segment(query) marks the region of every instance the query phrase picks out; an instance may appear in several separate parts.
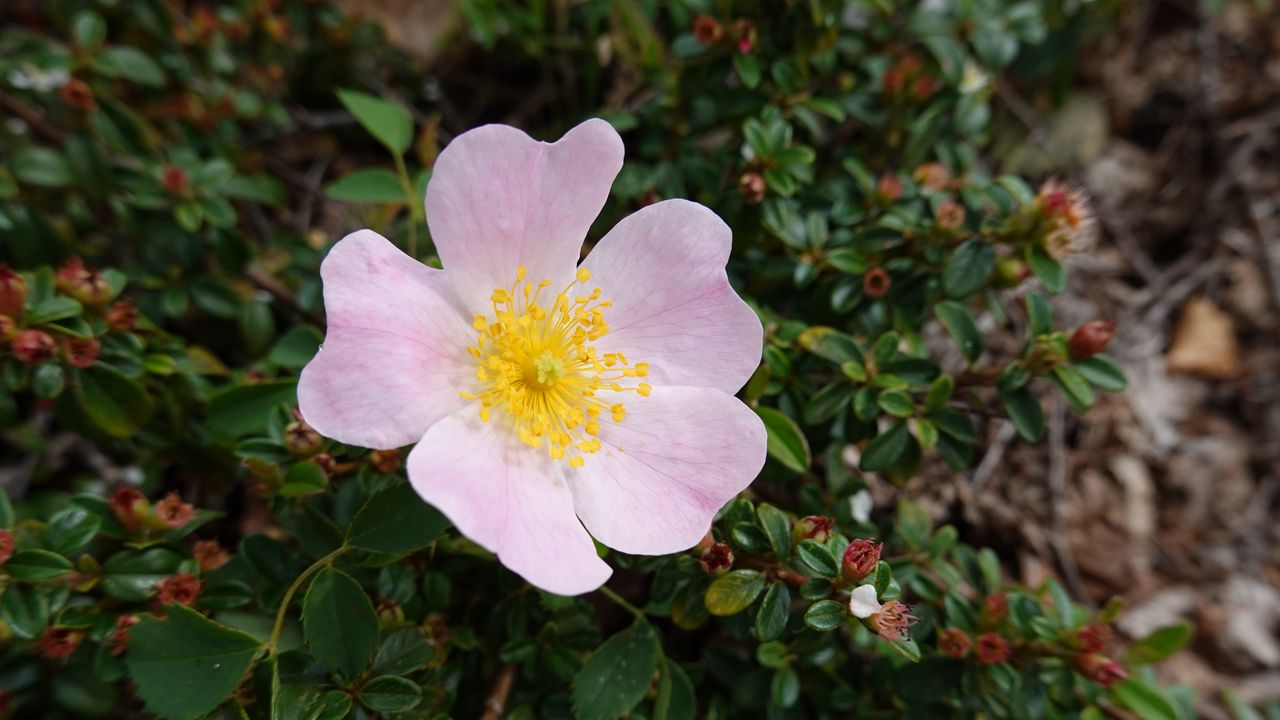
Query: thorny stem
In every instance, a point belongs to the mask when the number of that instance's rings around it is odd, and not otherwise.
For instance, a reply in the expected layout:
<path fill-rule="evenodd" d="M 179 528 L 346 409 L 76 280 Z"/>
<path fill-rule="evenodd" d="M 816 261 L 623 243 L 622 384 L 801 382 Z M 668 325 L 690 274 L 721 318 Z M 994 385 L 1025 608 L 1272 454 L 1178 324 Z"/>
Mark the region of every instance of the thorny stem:
<path fill-rule="evenodd" d="M 599 589 L 600 593 L 633 615 L 640 620 L 645 620 L 645 613 L 623 598 L 611 589 L 602 585 Z"/>
<path fill-rule="evenodd" d="M 415 210 L 415 204 L 419 201 L 415 196 L 412 183 L 408 173 L 406 165 L 402 156 L 394 153 L 397 173 L 404 192 L 408 211 L 408 230 L 407 253 L 412 257 L 417 258 L 417 234 L 416 230 L 417 214 Z"/>

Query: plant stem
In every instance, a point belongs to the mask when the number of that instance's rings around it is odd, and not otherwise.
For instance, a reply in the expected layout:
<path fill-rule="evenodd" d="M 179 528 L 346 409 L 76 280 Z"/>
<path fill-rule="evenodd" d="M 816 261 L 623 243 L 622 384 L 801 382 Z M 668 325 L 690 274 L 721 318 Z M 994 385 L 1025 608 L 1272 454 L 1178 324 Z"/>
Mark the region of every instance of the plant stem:
<path fill-rule="evenodd" d="M 397 171 L 405 195 L 408 212 L 408 230 L 407 253 L 412 257 L 417 258 L 417 243 L 415 203 L 420 201 L 415 195 L 412 182 L 409 176 L 405 162 L 401 155 L 395 153 L 394 157 Z"/>
<path fill-rule="evenodd" d="M 640 620 L 645 620 L 645 612 L 636 607 L 609 588 L 605 586 L 601 586 L 598 591 L 603 595 L 633 615 Z"/>
<path fill-rule="evenodd" d="M 321 558 L 303 571 L 293 582 L 284 595 L 282 599 L 274 621 L 272 632 L 266 645 L 267 653 L 266 660 L 273 662 L 271 683 L 270 716 L 276 718 L 276 705 L 280 689 L 279 670 L 275 663 L 278 652 L 279 639 L 283 628 L 284 620 L 293 597 L 309 577 L 319 570 L 330 565 L 337 558 L 349 550 L 349 546 L 344 545 Z"/>

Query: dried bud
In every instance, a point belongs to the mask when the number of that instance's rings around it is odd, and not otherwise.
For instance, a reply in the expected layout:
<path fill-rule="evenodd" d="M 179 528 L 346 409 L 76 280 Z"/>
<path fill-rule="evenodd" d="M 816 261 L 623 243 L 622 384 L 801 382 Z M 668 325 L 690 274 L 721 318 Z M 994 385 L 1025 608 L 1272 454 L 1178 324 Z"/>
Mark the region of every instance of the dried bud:
<path fill-rule="evenodd" d="M 756 29 L 753 23 L 748 20 L 742 19 L 735 22 L 735 31 L 737 51 L 741 54 L 749 54 L 754 50 L 756 42 Z"/>
<path fill-rule="evenodd" d="M 742 174 L 739 180 L 739 191 L 743 199 L 747 204 L 752 205 L 759 204 L 764 198 L 767 187 L 764 177 L 760 173 L 748 171 Z"/>
<path fill-rule="evenodd" d="M 1086 653 L 1076 656 L 1076 666 L 1080 673 L 1105 687 L 1109 687 L 1128 677 L 1127 671 L 1117 662 L 1102 655 L 1094 653 Z"/>
<path fill-rule="evenodd" d="M 903 68 L 899 64 L 886 69 L 881 79 L 881 86 L 883 91 L 887 94 L 892 95 L 896 95 L 902 92 L 906 84 L 906 74 Z"/>
<path fill-rule="evenodd" d="M 867 577 L 876 569 L 881 557 L 882 544 L 865 539 L 854 539 L 845 550 L 842 562 L 843 575 L 847 580 L 857 581 Z"/>
<path fill-rule="evenodd" d="M 962 226 L 966 218 L 966 211 L 963 205 L 949 198 L 940 202 L 935 211 L 935 220 L 937 227 L 945 231 L 954 231 Z"/>
<path fill-rule="evenodd" d="M 62 348 L 63 354 L 69 364 L 77 368 L 84 369 L 92 366 L 99 356 L 101 345 L 97 339 L 90 338 L 86 339 L 69 337 L 63 339 Z"/>
<path fill-rule="evenodd" d="M 910 614 L 910 607 L 897 600 L 889 600 L 882 604 L 880 610 L 870 616 L 871 625 L 878 635 L 888 640 L 901 640 L 908 638 L 910 626 L 916 622 L 917 618 Z"/>
<path fill-rule="evenodd" d="M 6 264 L 0 264 L 0 313 L 15 319 L 22 316 L 24 309 L 24 303 L 28 289 L 25 279 Z"/>
<path fill-rule="evenodd" d="M 926 74 L 921 76 L 916 79 L 913 85 L 913 94 L 919 100 L 926 100 L 933 95 L 938 86 L 938 80 L 934 76 Z"/>
<path fill-rule="evenodd" d="M 969 635 L 959 628 L 948 628 L 939 633 L 938 648 L 942 653 L 955 658 L 963 658 L 969 653 L 972 643 Z"/>
<path fill-rule="evenodd" d="M 1076 638 L 1080 649 L 1086 653 L 1097 653 L 1105 650 L 1111 639 L 1111 630 L 1107 625 L 1096 623 L 1091 623 L 1082 627 L 1077 631 Z"/>
<path fill-rule="evenodd" d="M 111 655 L 121 655 L 127 648 L 129 637 L 128 630 L 139 622 L 138 616 L 134 614 L 124 614 L 117 617 L 116 625 L 110 637 L 111 645 Z"/>
<path fill-rule="evenodd" d="M 49 361 L 54 357 L 57 349 L 56 343 L 52 336 L 44 332 L 35 330 L 26 330 L 17 334 L 11 342 L 11 350 L 15 358 L 21 362 L 28 364 L 37 364 Z"/>
<path fill-rule="evenodd" d="M 369 462 L 379 473 L 388 474 L 395 472 L 400 466 L 401 462 L 399 450 L 394 449 L 390 450 L 380 450 L 372 452 L 369 457 Z"/>
<path fill-rule="evenodd" d="M 926 189 L 933 191 L 944 189 L 950 181 L 950 174 L 946 167 L 940 163 L 932 162 L 919 166 L 914 173 L 914 180 Z"/>
<path fill-rule="evenodd" d="M 984 615 L 989 619 L 993 621 L 997 621 L 1004 618 L 1008 613 L 1008 601 L 1007 594 L 1003 592 L 997 592 L 986 597 L 984 601 Z"/>
<path fill-rule="evenodd" d="M 706 14 L 700 14 L 693 20 L 693 34 L 696 40 L 703 45 L 710 46 L 720 43 L 724 39 L 725 33 L 723 25 L 715 18 Z"/>
<path fill-rule="evenodd" d="M 136 533 L 150 518 L 150 504 L 146 497 L 137 489 L 124 485 L 115 492 L 109 502 L 112 511 L 130 533 Z"/>
<path fill-rule="evenodd" d="M 314 454 L 320 450 L 324 443 L 323 437 L 306 423 L 300 420 L 289 424 L 283 431 L 284 446 L 292 454 L 299 457 L 306 457 Z"/>
<path fill-rule="evenodd" d="M 188 606 L 195 602 L 199 595 L 201 588 L 200 580 L 190 573 L 179 573 L 161 580 L 156 586 L 156 597 L 161 604 L 173 603 Z"/>
<path fill-rule="evenodd" d="M 84 636 L 82 631 L 65 628 L 47 627 L 37 640 L 37 649 L 43 657 L 50 659 L 64 658 L 74 653 Z"/>
<path fill-rule="evenodd" d="M 160 501 L 155 506 L 154 518 L 157 529 L 174 529 L 184 526 L 195 518 L 195 511 L 192 505 L 181 500 L 177 492 L 170 492 Z"/>
<path fill-rule="evenodd" d="M 1117 324 L 1113 321 L 1091 321 L 1078 327 L 1070 338 L 1068 349 L 1071 359 L 1080 360 L 1089 358 L 1102 352 L 1109 346 L 1115 335 Z"/>
<path fill-rule="evenodd" d="M 113 332 L 127 332 L 133 330 L 138 318 L 138 312 L 132 300 L 125 299 L 113 303 L 105 313 L 105 319 L 108 326 Z"/>
<path fill-rule="evenodd" d="M 326 475 L 332 475 L 338 465 L 334 457 L 328 453 L 318 453 L 310 457 L 311 461 L 320 466 Z"/>
<path fill-rule="evenodd" d="M 898 199 L 903 193 L 903 184 L 899 178 L 893 175 L 885 175 L 878 180 L 877 191 L 877 195 L 882 203 L 890 203 Z"/>
<path fill-rule="evenodd" d="M 15 540 L 12 531 L 4 529 L 0 529 L 0 565 L 2 565 L 13 555 L 15 547 Z"/>
<path fill-rule="evenodd" d="M 57 290 L 69 295 L 71 287 L 82 281 L 88 271 L 80 257 L 72 257 L 63 263 L 55 273 L 55 286 Z"/>
<path fill-rule="evenodd" d="M 720 575 L 731 569 L 734 562 L 734 554 L 729 545 L 721 542 L 714 542 L 699 555 L 699 562 L 705 572 L 710 575 Z"/>
<path fill-rule="evenodd" d="M 875 299 L 881 298 L 888 294 L 891 288 L 892 282 L 890 276 L 886 270 L 881 267 L 873 267 L 866 272 L 863 279 L 863 291 L 866 296 Z"/>
<path fill-rule="evenodd" d="M 193 556 L 199 566 L 201 573 L 207 573 L 226 565 L 230 560 L 230 556 L 217 540 L 202 540 L 196 542 L 193 548 Z"/>
<path fill-rule="evenodd" d="M 1033 212 L 1039 213 L 1045 248 L 1052 255 L 1059 258 L 1089 250 L 1095 242 L 1093 214 L 1085 192 L 1055 180 L 1048 180 L 1041 186 L 1033 206 Z"/>
<path fill-rule="evenodd" d="M 163 171 L 163 184 L 166 190 L 171 194 L 178 195 L 185 191 L 188 185 L 189 179 L 187 173 L 182 168 L 175 166 L 166 166 Z"/>
<path fill-rule="evenodd" d="M 18 328 L 16 321 L 7 315 L 0 314 L 0 343 L 6 343 L 11 341 L 17 336 Z"/>
<path fill-rule="evenodd" d="M 59 95 L 63 102 L 71 109 L 82 112 L 90 112 L 96 109 L 96 103 L 91 89 L 84 81 L 73 78 L 65 83 L 59 90 Z"/>
<path fill-rule="evenodd" d="M 801 540 L 810 539 L 824 542 L 830 538 L 833 533 L 834 519 L 828 516 L 811 515 L 798 519 L 792 527 L 792 542 L 798 544 Z"/>
<path fill-rule="evenodd" d="M 997 633 L 989 632 L 978 637 L 976 644 L 976 653 L 980 662 L 984 664 L 998 664 L 1006 662 L 1009 656 L 1009 647 L 1007 641 Z"/>

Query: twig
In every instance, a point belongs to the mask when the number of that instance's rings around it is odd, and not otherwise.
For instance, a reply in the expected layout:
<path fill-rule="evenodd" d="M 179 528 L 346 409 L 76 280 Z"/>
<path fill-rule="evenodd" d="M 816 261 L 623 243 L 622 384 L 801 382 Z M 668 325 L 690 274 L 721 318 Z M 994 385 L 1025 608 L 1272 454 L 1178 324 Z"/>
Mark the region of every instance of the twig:
<path fill-rule="evenodd" d="M 1051 543 L 1062 567 L 1064 578 L 1075 599 L 1093 610 L 1094 606 L 1085 590 L 1077 563 L 1072 552 L 1063 523 L 1062 509 L 1065 505 L 1066 486 L 1069 472 L 1065 441 L 1065 405 L 1061 397 L 1054 395 L 1050 400 L 1049 434 L 1050 444 L 1049 450 L 1050 464 L 1048 477 L 1050 493 Z"/>
<path fill-rule="evenodd" d="M 495 677 L 484 705 L 485 709 L 481 720 L 499 720 L 503 715 L 510 694 L 513 688 L 518 666 L 514 664 L 508 663 L 502 666 Z"/>
<path fill-rule="evenodd" d="M 606 586 L 602 586 L 597 590 L 603 595 L 640 620 L 645 620 L 645 615 L 644 611 L 638 608 Z"/>
<path fill-rule="evenodd" d="M 986 453 L 973 473 L 972 484 L 975 489 L 981 488 L 985 484 L 1001 461 L 1007 445 L 1013 438 L 1016 431 L 1011 421 L 1005 420 L 1000 425 L 995 438 L 988 448 Z"/>

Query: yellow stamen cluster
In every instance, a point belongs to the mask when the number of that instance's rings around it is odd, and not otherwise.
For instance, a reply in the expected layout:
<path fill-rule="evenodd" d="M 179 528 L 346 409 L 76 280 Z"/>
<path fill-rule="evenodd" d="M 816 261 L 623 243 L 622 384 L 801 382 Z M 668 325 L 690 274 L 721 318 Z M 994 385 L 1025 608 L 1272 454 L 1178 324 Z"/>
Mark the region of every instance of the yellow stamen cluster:
<path fill-rule="evenodd" d="M 497 288 L 491 296 L 493 316 L 476 315 L 473 326 L 478 333 L 477 343 L 466 349 L 476 361 L 477 392 L 461 391 L 462 398 L 480 401 L 480 420 L 490 422 L 495 410 L 526 445 L 537 448 L 546 446 L 552 459 L 567 461 L 574 469 L 584 465 L 584 456 L 601 450 L 599 435 L 602 416 L 621 423 L 626 413 L 623 403 L 606 403 L 597 398 L 597 391 L 632 392 L 648 397 L 652 388 L 647 383 L 635 381 L 648 375 L 647 363 L 632 363 L 620 352 L 599 353 L 593 344 L 610 331 L 603 312 L 613 303 L 602 299 L 599 287 L 582 296 L 573 293 L 591 280 L 589 271 L 580 267 L 575 278 L 544 307 L 539 300 L 552 281 L 526 281 L 527 268 L 520 266 L 511 289 Z"/>

